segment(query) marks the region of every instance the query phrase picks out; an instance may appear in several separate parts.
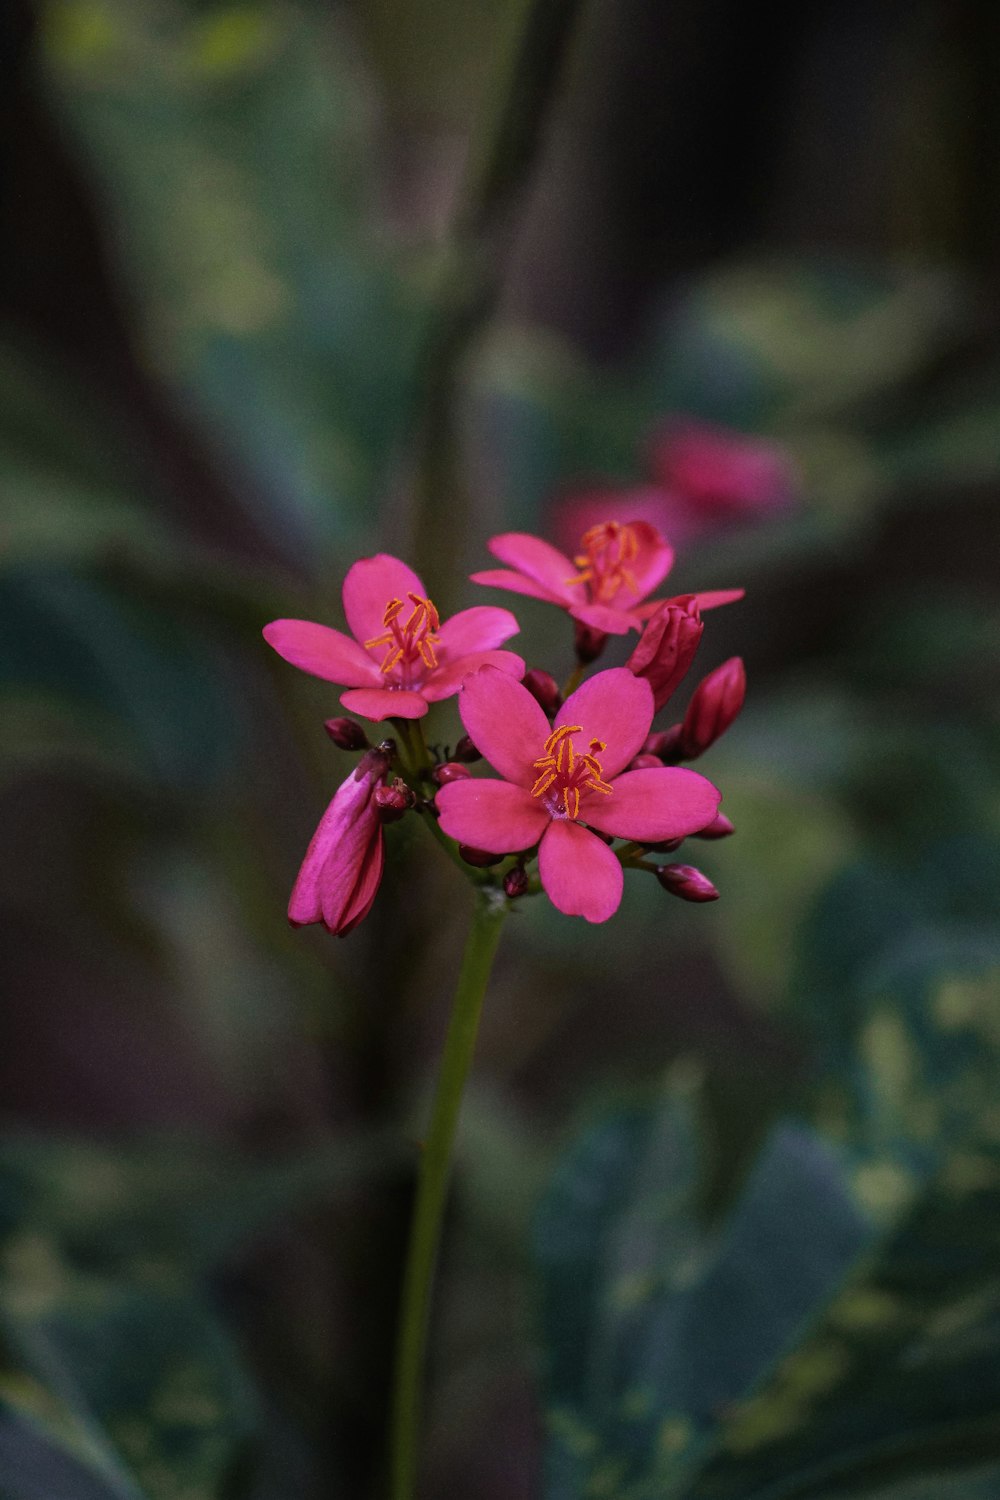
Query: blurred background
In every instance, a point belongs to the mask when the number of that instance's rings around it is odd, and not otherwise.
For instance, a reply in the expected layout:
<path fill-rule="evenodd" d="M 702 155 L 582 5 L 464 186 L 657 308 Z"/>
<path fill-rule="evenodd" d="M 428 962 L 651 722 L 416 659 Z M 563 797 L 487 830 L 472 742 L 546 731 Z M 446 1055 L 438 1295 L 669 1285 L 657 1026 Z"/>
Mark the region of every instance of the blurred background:
<path fill-rule="evenodd" d="M 0 1494 L 7 1500 L 362 1500 L 379 1494 L 393 1319 L 419 1138 L 467 916 L 468 891 L 411 819 L 393 828 L 387 876 L 371 917 L 345 941 L 285 924 L 286 899 L 313 826 L 351 763 L 322 733 L 338 695 L 267 651 L 259 628 L 277 615 L 341 623 L 340 581 L 354 558 L 384 548 L 408 557 L 442 607 L 506 601 L 465 581 L 504 528 L 558 536 L 578 495 L 640 488 L 679 543 L 676 591 L 745 585 L 746 602 L 711 615 L 691 681 L 735 653 L 748 664 L 747 710 L 704 762 L 738 834 L 689 853 L 723 892 L 715 906 L 686 907 L 635 875 L 617 919 L 597 929 L 527 901 L 509 919 L 468 1098 L 434 1322 L 424 1490 L 428 1500 L 994 1500 L 1000 1492 L 1000 965 L 997 664 L 1000 453 L 1000 16 L 988 2 L 776 7 L 659 0 L 8 0 L 0 13 L 0 925 Z M 683 421 L 746 437 L 785 475 L 782 490 L 702 490 L 663 468 L 663 439 Z M 565 617 L 524 600 L 517 650 L 562 678 L 573 662 Z"/>

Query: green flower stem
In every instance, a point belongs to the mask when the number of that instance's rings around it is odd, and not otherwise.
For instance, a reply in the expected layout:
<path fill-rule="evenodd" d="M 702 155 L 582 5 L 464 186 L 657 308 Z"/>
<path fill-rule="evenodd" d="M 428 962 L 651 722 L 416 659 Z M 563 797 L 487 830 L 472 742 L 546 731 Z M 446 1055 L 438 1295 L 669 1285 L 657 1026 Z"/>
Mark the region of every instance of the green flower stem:
<path fill-rule="evenodd" d="M 478 893 L 448 1027 L 428 1134 L 421 1157 L 416 1201 L 406 1264 L 398 1332 L 391 1426 L 391 1500 L 412 1500 L 417 1470 L 423 1372 L 431 1294 L 449 1178 L 452 1150 L 464 1088 L 472 1063 L 483 1000 L 491 972 L 507 902 L 499 892 L 485 890 Z"/>
<path fill-rule="evenodd" d="M 564 700 L 579 686 L 584 676 L 585 670 L 585 664 L 579 661 L 572 670 L 562 688 L 561 693 Z"/>

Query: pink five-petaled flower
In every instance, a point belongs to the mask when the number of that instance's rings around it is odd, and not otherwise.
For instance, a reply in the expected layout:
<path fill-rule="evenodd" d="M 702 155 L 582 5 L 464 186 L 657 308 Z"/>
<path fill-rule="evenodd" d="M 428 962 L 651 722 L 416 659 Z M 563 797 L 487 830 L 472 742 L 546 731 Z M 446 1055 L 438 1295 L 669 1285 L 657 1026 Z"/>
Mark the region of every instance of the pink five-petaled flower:
<path fill-rule="evenodd" d="M 416 719 L 426 715 L 430 703 L 456 694 L 465 676 L 486 663 L 519 678 L 524 674 L 524 661 L 513 653 L 496 649 L 520 629 L 509 610 L 484 605 L 467 609 L 442 622 L 419 577 L 402 561 L 384 553 L 357 561 L 347 572 L 343 587 L 344 612 L 353 637 L 321 624 L 295 619 L 278 619 L 264 627 L 264 638 L 286 660 L 310 674 L 347 687 L 340 700 L 344 707 L 376 722 L 389 717 Z"/>
<path fill-rule="evenodd" d="M 683 837 L 703 828 L 715 818 L 721 794 L 698 773 L 669 768 L 623 771 L 644 744 L 653 715 L 653 693 L 648 683 L 622 667 L 598 673 L 583 683 L 567 700 L 551 725 L 534 697 L 519 683 L 487 666 L 466 680 L 458 701 L 468 735 L 503 779 L 471 779 L 451 782 L 436 793 L 442 830 L 463 844 L 500 853 L 517 852 L 539 845 L 539 873 L 543 887 L 558 910 L 596 922 L 606 921 L 620 905 L 623 883 L 622 863 L 599 834 L 652 842 Z"/>
<path fill-rule="evenodd" d="M 566 610 L 573 619 L 599 633 L 625 634 L 632 629 L 638 630 L 663 601 L 646 598 L 669 573 L 674 557 L 673 549 L 648 521 L 636 520 L 625 523 L 609 520 L 589 528 L 580 539 L 581 550 L 572 560 L 546 541 L 524 533 L 505 533 L 491 539 L 488 550 L 511 567 L 473 573 L 471 581 L 546 600 Z M 701 593 L 695 596 L 702 609 L 734 601 L 742 596 L 742 589 Z"/>
<path fill-rule="evenodd" d="M 376 748 L 367 752 L 333 797 L 313 836 L 293 888 L 287 917 L 295 927 L 321 921 L 333 933 L 344 936 L 368 915 L 382 877 L 385 841 L 374 797 L 388 770 L 389 757 Z"/>

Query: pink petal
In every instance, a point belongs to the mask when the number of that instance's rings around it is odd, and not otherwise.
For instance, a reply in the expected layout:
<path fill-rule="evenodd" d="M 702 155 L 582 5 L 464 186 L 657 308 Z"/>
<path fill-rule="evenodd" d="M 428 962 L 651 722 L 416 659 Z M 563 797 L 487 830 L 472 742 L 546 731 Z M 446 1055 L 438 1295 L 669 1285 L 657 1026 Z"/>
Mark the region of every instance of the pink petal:
<path fill-rule="evenodd" d="M 461 843 L 495 853 L 516 852 L 537 844 L 550 820 L 549 813 L 539 800 L 531 797 L 527 790 L 510 782 L 491 779 L 467 779 L 448 783 L 438 790 L 436 804 L 441 814 L 440 825 L 447 834 Z"/>
<path fill-rule="evenodd" d="M 337 930 L 337 935 L 344 937 L 357 926 L 368 915 L 378 890 L 384 867 L 384 837 L 381 827 L 368 846 L 356 886 Z"/>
<path fill-rule="evenodd" d="M 563 596 L 515 571 L 504 569 L 481 570 L 470 575 L 471 581 L 485 586 L 496 587 L 566 607 L 569 601 Z"/>
<path fill-rule="evenodd" d="M 604 842 L 577 823 L 558 819 L 551 822 L 542 839 L 539 852 L 539 873 L 543 887 L 554 905 L 565 914 L 582 916 L 591 923 L 603 922 L 612 916 L 620 904 L 623 887 L 623 871 L 619 859 Z"/>
<path fill-rule="evenodd" d="M 623 635 L 628 633 L 631 628 L 638 628 L 632 612 L 600 604 L 580 604 L 572 607 L 569 611 L 571 616 L 594 629 L 609 634 Z"/>
<path fill-rule="evenodd" d="M 423 696 L 430 702 L 437 701 L 452 695 L 459 690 L 465 678 L 485 665 L 490 665 L 519 681 L 525 673 L 525 664 L 522 658 L 511 652 L 495 650 L 473 652 L 448 663 L 430 672 L 422 689 Z"/>
<path fill-rule="evenodd" d="M 420 693 L 401 689 L 367 688 L 356 688 L 343 693 L 340 698 L 341 704 L 350 711 L 375 722 L 379 722 L 387 718 L 417 719 L 425 716 L 428 711 L 428 702 Z"/>
<path fill-rule="evenodd" d="M 520 786 L 530 786 L 538 777 L 533 762 L 544 754 L 544 743 L 551 732 L 550 725 L 537 701 L 519 682 L 492 666 L 485 666 L 465 679 L 459 699 L 459 708 L 464 727 L 475 745 L 502 777 Z"/>
<path fill-rule="evenodd" d="M 674 562 L 674 550 L 663 538 L 657 529 L 647 521 L 638 520 L 627 523 L 638 541 L 637 554 L 628 567 L 637 586 L 634 591 L 624 584 L 612 602 L 619 607 L 627 609 L 649 594 L 668 574 Z"/>
<path fill-rule="evenodd" d="M 696 601 L 700 610 L 711 609 L 741 600 L 745 595 L 745 589 L 738 589 L 706 591 L 676 597 Z M 645 601 L 637 606 L 635 612 L 642 620 L 648 619 L 663 604 L 672 601 L 661 599 Z"/>
<path fill-rule="evenodd" d="M 375 639 L 384 633 L 383 617 L 389 601 L 397 597 L 406 602 L 409 591 L 425 597 L 422 581 L 405 563 L 388 554 L 378 554 L 359 560 L 348 571 L 343 584 L 343 605 L 348 624 L 357 641 L 363 646 L 366 641 Z"/>
<path fill-rule="evenodd" d="M 475 652 L 489 651 L 501 646 L 520 630 L 516 617 L 509 610 L 491 606 L 476 606 L 460 612 L 443 622 L 438 633 L 439 643 L 437 650 L 438 657 L 444 663 Z"/>
<path fill-rule="evenodd" d="M 640 750 L 648 733 L 653 715 L 653 694 L 648 682 L 624 668 L 614 668 L 597 674 L 587 680 L 569 697 L 556 717 L 556 727 L 566 724 L 580 724 L 588 737 L 604 741 L 607 748 L 597 754 L 606 779 L 612 778 L 628 764 Z"/>
<path fill-rule="evenodd" d="M 505 533 L 492 538 L 488 544 L 491 554 L 532 580 L 550 590 L 555 597 L 570 601 L 580 589 L 569 582 L 580 570 L 569 558 L 542 539 L 523 533 Z"/>
<path fill-rule="evenodd" d="M 706 827 L 716 817 L 721 795 L 711 783 L 697 773 L 683 768 L 651 768 L 626 772 L 613 781 L 613 794 L 586 793 L 581 797 L 580 817 L 592 826 L 617 837 L 651 842 L 685 837 Z"/>
<path fill-rule="evenodd" d="M 318 623 L 292 619 L 280 619 L 271 622 L 263 628 L 264 638 L 280 656 L 298 668 L 320 678 L 350 687 L 358 687 L 379 680 L 378 665 L 353 639 L 338 631 Z"/>

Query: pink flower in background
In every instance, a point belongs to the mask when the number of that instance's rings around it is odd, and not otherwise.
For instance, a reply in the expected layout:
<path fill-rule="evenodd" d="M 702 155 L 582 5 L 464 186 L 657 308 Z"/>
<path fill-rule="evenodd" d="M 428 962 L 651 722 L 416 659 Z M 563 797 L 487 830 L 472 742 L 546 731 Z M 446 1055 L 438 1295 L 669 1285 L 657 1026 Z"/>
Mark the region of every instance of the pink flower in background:
<path fill-rule="evenodd" d="M 388 771 L 389 757 L 376 749 L 366 753 L 331 801 L 312 838 L 291 895 L 288 911 L 289 921 L 296 926 L 321 922 L 332 932 L 343 937 L 368 915 L 382 877 L 384 857 L 384 837 L 374 798 Z"/>
<path fill-rule="evenodd" d="M 690 419 L 676 419 L 655 436 L 649 448 L 649 466 L 654 477 L 667 492 L 681 498 L 690 514 L 701 518 L 702 528 L 730 520 L 758 517 L 788 507 L 796 497 L 797 477 L 791 459 L 778 445 L 716 425 Z"/>
<path fill-rule="evenodd" d="M 610 918 L 620 905 L 623 883 L 622 864 L 600 834 L 652 842 L 684 837 L 710 824 L 716 816 L 721 794 L 699 774 L 675 768 L 625 770 L 645 742 L 653 715 L 653 693 L 648 683 L 622 667 L 593 675 L 568 698 L 551 726 L 537 700 L 517 681 L 487 665 L 465 681 L 458 706 L 469 737 L 503 779 L 470 779 L 451 782 L 440 789 L 436 799 L 443 831 L 462 844 L 499 853 L 514 853 L 539 845 L 539 873 L 544 889 L 559 911 L 600 923 Z"/>
<path fill-rule="evenodd" d="M 384 553 L 356 562 L 347 573 L 343 587 L 343 609 L 353 637 L 325 625 L 296 619 L 278 619 L 264 627 L 264 638 L 286 660 L 303 671 L 348 688 L 339 698 L 344 707 L 376 722 L 389 717 L 416 719 L 426 715 L 430 703 L 456 694 L 465 676 L 487 663 L 520 679 L 525 663 L 514 653 L 495 649 L 519 631 L 518 623 L 509 610 L 486 606 L 471 607 L 442 622 L 419 577 L 402 561 Z"/>
<path fill-rule="evenodd" d="M 576 620 L 598 632 L 621 634 L 640 628 L 643 620 L 656 604 L 643 602 L 669 572 L 674 558 L 673 550 L 652 524 L 641 520 L 624 523 L 606 520 L 586 530 L 580 540 L 580 550 L 572 559 L 544 540 L 525 533 L 505 533 L 490 539 L 489 552 L 510 567 L 473 573 L 472 581 L 545 600 L 564 608 Z"/>

